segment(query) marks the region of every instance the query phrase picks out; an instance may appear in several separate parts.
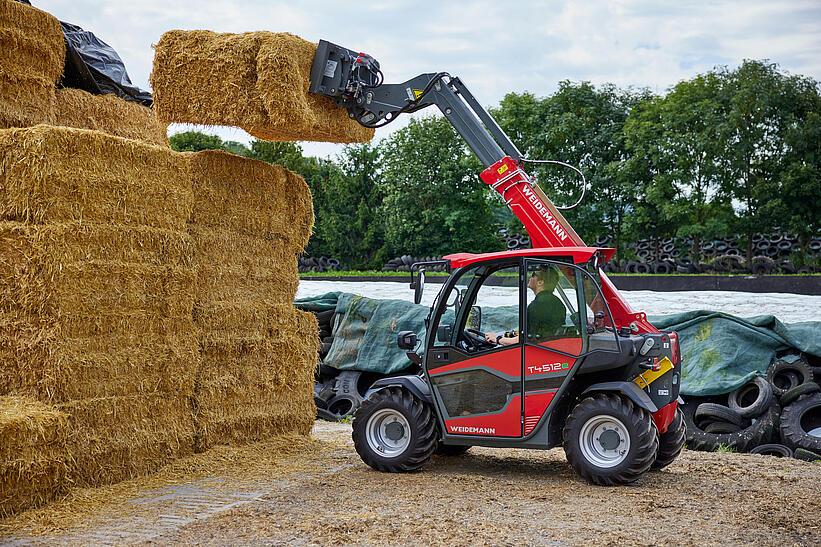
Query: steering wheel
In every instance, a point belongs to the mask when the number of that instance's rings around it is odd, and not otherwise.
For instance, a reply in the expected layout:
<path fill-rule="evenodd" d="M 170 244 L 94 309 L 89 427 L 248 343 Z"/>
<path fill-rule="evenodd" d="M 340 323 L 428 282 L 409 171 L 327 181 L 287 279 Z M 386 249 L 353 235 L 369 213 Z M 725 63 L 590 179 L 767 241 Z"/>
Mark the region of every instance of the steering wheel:
<path fill-rule="evenodd" d="M 486 335 L 477 329 L 469 328 L 463 331 L 464 336 L 467 340 L 465 343 L 466 349 L 470 351 L 475 351 L 481 347 L 495 347 L 496 344 L 488 342 L 485 337 Z"/>

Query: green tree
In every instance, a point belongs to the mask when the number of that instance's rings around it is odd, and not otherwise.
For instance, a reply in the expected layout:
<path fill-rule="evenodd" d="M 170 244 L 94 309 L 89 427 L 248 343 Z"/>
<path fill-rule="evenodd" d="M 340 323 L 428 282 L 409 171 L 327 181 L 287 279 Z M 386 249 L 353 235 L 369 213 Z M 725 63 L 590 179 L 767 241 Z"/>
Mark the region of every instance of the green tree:
<path fill-rule="evenodd" d="M 587 193 L 581 205 L 563 213 L 583 239 L 590 240 L 601 234 L 610 234 L 617 248 L 622 246 L 625 219 L 635 200 L 638 173 L 628 168 L 623 127 L 630 111 L 636 104 L 647 98 L 649 93 L 619 90 L 613 84 L 596 87 L 587 82 L 575 83 L 563 80 L 555 94 L 539 100 L 531 94 L 508 94 L 494 112 L 498 121 L 526 156 L 536 159 L 558 160 L 580 167 L 587 181 Z M 557 205 L 568 205 L 580 196 L 582 181 L 576 173 L 566 168 L 551 164 L 544 166 L 528 167 L 540 186 Z"/>
<path fill-rule="evenodd" d="M 169 138 L 170 147 L 174 150 L 180 152 L 195 152 L 205 150 L 224 150 L 224 144 L 222 140 L 219 136 L 209 135 L 196 131 L 188 131 L 186 132 L 176 133 Z"/>
<path fill-rule="evenodd" d="M 725 85 L 726 75 L 722 72 L 711 72 L 679 83 L 665 96 L 646 101 L 634 110 L 625 127 L 628 142 L 637 164 L 643 165 L 651 179 L 637 208 L 644 215 L 637 215 L 635 230 L 656 235 L 669 234 L 693 238 L 692 256 L 698 257 L 701 241 L 725 234 L 732 223 L 733 214 L 729 196 L 724 191 L 730 172 L 726 142 L 722 137 L 723 125 L 729 110 Z"/>
<path fill-rule="evenodd" d="M 821 214 L 821 196 L 818 122 L 821 106 L 817 82 L 811 78 L 782 74 L 775 63 L 747 60 L 737 69 L 728 75 L 729 113 L 724 123 L 728 157 L 733 171 L 726 190 L 736 201 L 739 218 L 736 224 L 738 231 L 746 236 L 748 260 L 753 254 L 752 235 L 778 226 L 799 234 L 805 246 L 818 225 Z"/>
<path fill-rule="evenodd" d="M 500 248 L 500 242 L 496 233 L 496 226 L 487 192 L 478 177 L 481 165 L 445 118 L 430 117 L 411 120 L 407 126 L 395 132 L 378 146 L 383 170 L 380 187 L 384 196 L 380 213 L 384 223 L 386 252 L 393 256 L 406 253 L 416 256 L 438 255 L 457 251 L 482 252 Z"/>

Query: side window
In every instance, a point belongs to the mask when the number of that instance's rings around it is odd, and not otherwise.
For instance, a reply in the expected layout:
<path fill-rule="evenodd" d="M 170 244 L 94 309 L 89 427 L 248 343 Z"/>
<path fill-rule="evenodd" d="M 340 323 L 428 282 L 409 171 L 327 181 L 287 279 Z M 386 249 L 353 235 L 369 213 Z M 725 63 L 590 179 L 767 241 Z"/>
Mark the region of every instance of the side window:
<path fill-rule="evenodd" d="M 463 304 L 463 298 L 467 291 L 468 287 L 476 278 L 478 274 L 478 266 L 473 266 L 462 273 L 454 286 L 448 291 L 440 295 L 439 298 L 443 298 L 446 304 L 446 308 L 439 321 L 433 328 L 436 330 L 429 335 L 435 336 L 434 347 L 438 347 L 451 346 L 454 340 L 455 324 L 456 319 Z"/>
<path fill-rule="evenodd" d="M 485 277 L 471 301 L 471 308 L 465 311 L 463 328 L 476 330 L 487 334 L 492 333 L 498 335 L 507 333 L 511 335 L 516 335 L 520 331 L 519 316 L 519 266 L 510 266 L 493 270 Z"/>
<path fill-rule="evenodd" d="M 593 331 L 589 338 L 589 350 L 601 349 L 611 351 L 618 351 L 618 344 L 616 331 L 610 311 L 598 286 L 593 277 L 586 273 L 582 275 L 586 307 L 585 311 L 587 324 Z"/>
<path fill-rule="evenodd" d="M 579 355 L 582 350 L 581 322 L 578 310 L 579 302 L 576 277 L 576 269 L 570 266 L 540 261 L 527 261 L 527 281 L 526 342 L 539 345 L 574 355 Z"/>

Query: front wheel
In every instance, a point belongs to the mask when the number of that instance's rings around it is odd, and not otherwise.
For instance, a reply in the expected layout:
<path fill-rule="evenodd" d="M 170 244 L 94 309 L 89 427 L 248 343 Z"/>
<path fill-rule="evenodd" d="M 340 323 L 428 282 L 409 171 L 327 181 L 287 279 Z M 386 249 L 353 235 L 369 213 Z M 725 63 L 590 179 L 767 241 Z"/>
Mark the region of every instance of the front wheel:
<path fill-rule="evenodd" d="M 352 436 L 355 448 L 363 461 L 374 469 L 387 472 L 408 472 L 418 470 L 429 461 L 437 444 L 436 423 L 429 405 L 425 404 L 406 390 L 396 387 L 388 387 L 375 392 L 364 401 L 354 415 Z"/>
<path fill-rule="evenodd" d="M 686 438 L 686 424 L 681 409 L 677 407 L 675 417 L 664 434 L 659 435 L 659 447 L 657 457 L 652 466 L 652 469 L 658 470 L 670 465 L 680 454 L 685 444 Z"/>
<path fill-rule="evenodd" d="M 607 393 L 598 393 L 584 399 L 574 407 L 567 419 L 563 431 L 565 452 L 569 462 L 576 472 L 591 483 L 602 485 L 614 485 L 634 482 L 649 469 L 656 459 L 659 445 L 657 431 L 650 414 L 629 400 L 618 395 Z"/>

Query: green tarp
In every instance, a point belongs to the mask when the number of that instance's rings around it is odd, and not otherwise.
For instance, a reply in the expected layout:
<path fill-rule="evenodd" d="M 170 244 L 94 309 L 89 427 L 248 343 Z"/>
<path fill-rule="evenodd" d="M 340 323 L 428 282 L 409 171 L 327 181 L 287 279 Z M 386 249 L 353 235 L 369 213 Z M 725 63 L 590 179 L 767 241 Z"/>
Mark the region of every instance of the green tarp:
<path fill-rule="evenodd" d="M 695 311 L 676 314 L 650 317 L 651 322 L 660 329 L 677 331 L 680 335 L 683 365 L 681 394 L 699 396 L 727 393 L 741 386 L 754 375 L 763 373 L 779 351 L 792 349 L 821 357 L 821 322 L 783 324 L 772 316 L 760 316 L 744 319 L 721 313 L 705 311 Z M 403 330 L 415 331 L 422 341 L 426 335 L 424 321 L 429 311 L 427 307 L 400 300 L 376 300 L 348 293 L 329 293 L 319 296 L 297 300 L 296 305 L 304 310 L 315 311 L 334 309 L 338 315 L 333 334 L 334 340 L 324 364 L 343 370 L 358 370 L 390 374 L 407 368 L 408 362 L 405 352 L 396 346 L 396 334 Z M 516 307 L 482 308 L 482 329 L 488 333 L 509 330 L 516 322 Z"/>

